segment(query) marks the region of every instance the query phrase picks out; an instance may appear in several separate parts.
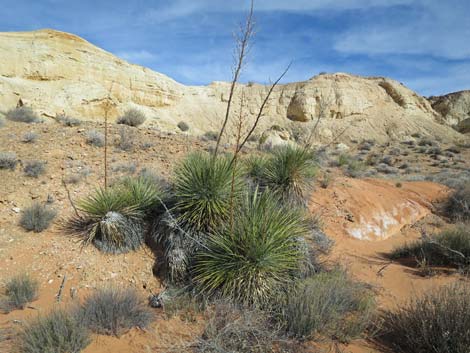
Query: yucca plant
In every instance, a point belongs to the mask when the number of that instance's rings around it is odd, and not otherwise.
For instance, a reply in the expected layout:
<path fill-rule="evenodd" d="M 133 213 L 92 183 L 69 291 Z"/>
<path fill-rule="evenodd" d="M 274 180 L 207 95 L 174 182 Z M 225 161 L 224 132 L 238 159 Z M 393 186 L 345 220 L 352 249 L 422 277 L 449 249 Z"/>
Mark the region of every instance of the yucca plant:
<path fill-rule="evenodd" d="M 274 194 L 270 192 L 259 193 L 256 189 L 252 196 L 248 194 L 242 208 L 238 209 L 233 225 L 227 224 L 215 230 L 206 241 L 205 246 L 196 254 L 195 273 L 195 280 L 200 290 L 209 294 L 219 293 L 233 302 L 254 305 L 261 305 L 266 303 L 275 290 L 291 281 L 301 265 L 302 258 L 304 254 L 299 240 L 308 232 L 308 227 L 302 210 L 282 204 Z"/>
<path fill-rule="evenodd" d="M 140 177 L 135 179 L 127 178 L 106 189 L 98 189 L 92 194 L 78 203 L 77 208 L 82 214 L 75 217 L 69 222 L 68 229 L 75 233 L 79 233 L 83 238 L 84 244 L 92 243 L 99 249 L 105 252 L 118 253 L 134 250 L 141 246 L 144 241 L 144 219 L 157 205 L 163 196 L 163 192 L 159 186 L 146 177 Z"/>
<path fill-rule="evenodd" d="M 223 156 L 214 157 L 207 153 L 196 152 L 189 155 L 175 168 L 174 190 L 176 202 L 172 210 L 176 216 L 177 214 L 179 224 L 187 228 L 194 229 L 198 231 L 206 231 L 215 228 L 225 221 L 229 219 L 231 207 L 237 203 L 240 198 L 243 187 L 240 170 L 235 170 L 231 158 Z"/>
<path fill-rule="evenodd" d="M 316 167 L 314 161 L 314 155 L 311 150 L 301 147 L 289 145 L 278 148 L 274 151 L 272 156 L 266 164 L 262 178 L 264 184 L 272 190 L 278 193 L 285 200 L 296 202 L 303 202 L 307 196 L 308 191 L 312 185 L 316 171 Z"/>
<path fill-rule="evenodd" d="M 265 155 L 250 155 L 249 157 L 243 160 L 244 171 L 248 178 L 249 178 L 256 184 L 262 183 L 263 177 L 268 160 Z"/>

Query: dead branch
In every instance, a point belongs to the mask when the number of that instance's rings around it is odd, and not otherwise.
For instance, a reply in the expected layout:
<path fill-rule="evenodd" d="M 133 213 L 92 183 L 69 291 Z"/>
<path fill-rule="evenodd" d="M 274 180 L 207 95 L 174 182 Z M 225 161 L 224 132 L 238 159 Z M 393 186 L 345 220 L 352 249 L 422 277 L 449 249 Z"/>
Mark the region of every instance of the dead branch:
<path fill-rule="evenodd" d="M 71 197 L 70 192 L 68 188 L 64 178 L 62 176 L 62 183 L 66 191 L 68 199 L 73 209 L 76 216 L 80 219 L 81 219 L 81 217 Z"/>
<path fill-rule="evenodd" d="M 65 285 L 66 279 L 67 278 L 65 274 L 62 280 L 61 284 L 59 288 L 59 290 L 56 296 L 56 301 L 59 302 L 61 301 L 63 290 Z"/>
<path fill-rule="evenodd" d="M 221 140 L 226 128 L 227 123 L 229 119 L 231 107 L 232 102 L 236 86 L 243 68 L 245 59 L 247 54 L 249 42 L 252 37 L 254 33 L 254 22 L 253 18 L 254 6 L 254 0 L 251 0 L 251 7 L 244 26 L 242 27 L 239 35 L 237 38 L 237 43 L 235 51 L 235 67 L 233 71 L 233 76 L 230 89 L 225 116 L 221 129 L 219 133 L 214 152 L 214 157 L 216 157 L 218 152 L 219 147 Z"/>

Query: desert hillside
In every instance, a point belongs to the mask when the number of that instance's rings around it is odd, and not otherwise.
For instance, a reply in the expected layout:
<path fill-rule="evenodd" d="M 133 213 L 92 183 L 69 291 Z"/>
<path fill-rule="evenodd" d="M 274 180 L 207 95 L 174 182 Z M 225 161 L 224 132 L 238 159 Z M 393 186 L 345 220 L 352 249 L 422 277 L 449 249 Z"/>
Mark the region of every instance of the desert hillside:
<path fill-rule="evenodd" d="M 0 34 L 0 112 L 16 106 L 19 100 L 34 107 L 47 121 L 61 114 L 88 120 L 99 120 L 103 118 L 106 99 L 109 95 L 113 104 L 109 115 L 114 119 L 131 107 L 140 109 L 149 117 L 148 124 L 165 131 L 178 131 L 177 124 L 182 121 L 188 124 L 192 134 L 199 135 L 205 132 L 218 130 L 224 114 L 229 87 L 228 83 L 215 82 L 207 86 L 191 87 L 180 84 L 166 76 L 143 67 L 130 64 L 74 35 L 53 30 L 40 30 L 29 32 L 5 32 Z M 363 77 L 340 73 L 318 75 L 307 81 L 282 85 L 277 87 L 269 102 L 259 128 L 258 135 L 275 125 L 285 127 L 291 124 L 299 125 L 301 129 L 307 129 L 320 114 L 325 117 L 317 134 L 318 140 L 331 140 L 344 126 L 348 127 L 339 139 L 345 141 L 367 137 L 382 141 L 392 138 L 403 139 L 416 132 L 449 140 L 457 138 L 457 134 L 447 126 L 454 123 L 455 117 L 441 114 L 441 110 L 436 111 L 427 100 L 393 79 L 378 77 Z M 242 88 L 245 92 L 247 111 L 250 116 L 254 116 L 269 87 L 257 84 L 239 85 L 237 92 L 238 99 Z"/>

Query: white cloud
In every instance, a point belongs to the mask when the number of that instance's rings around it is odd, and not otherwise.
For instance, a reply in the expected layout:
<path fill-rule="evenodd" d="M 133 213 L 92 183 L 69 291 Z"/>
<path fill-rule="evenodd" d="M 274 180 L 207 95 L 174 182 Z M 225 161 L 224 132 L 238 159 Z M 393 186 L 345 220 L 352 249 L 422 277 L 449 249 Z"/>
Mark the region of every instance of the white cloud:
<path fill-rule="evenodd" d="M 450 59 L 465 59 L 470 58 L 470 47 L 467 43 L 470 36 L 470 23 L 468 19 L 469 4 L 457 1 L 442 2 L 431 0 L 415 0 L 421 13 L 418 17 L 404 24 L 396 24 L 395 18 L 387 19 L 387 23 L 378 23 L 362 27 L 356 27 L 340 36 L 334 46 L 337 51 L 349 54 L 364 54 L 371 55 L 394 54 L 409 54 L 430 55 Z"/>

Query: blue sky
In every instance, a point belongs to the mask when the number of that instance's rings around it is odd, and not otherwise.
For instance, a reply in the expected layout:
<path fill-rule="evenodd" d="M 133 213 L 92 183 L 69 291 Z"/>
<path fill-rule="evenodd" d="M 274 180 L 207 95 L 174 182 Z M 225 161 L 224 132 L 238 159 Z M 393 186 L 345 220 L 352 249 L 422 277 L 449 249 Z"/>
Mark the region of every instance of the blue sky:
<path fill-rule="evenodd" d="M 256 0 L 255 5 L 256 35 L 242 81 L 255 81 L 263 83 L 276 77 L 291 60 L 293 64 L 284 82 L 305 80 L 321 72 L 346 72 L 363 75 L 393 77 L 423 95 L 436 95 L 470 88 L 470 0 Z M 244 17 L 249 5 L 248 0 L 62 0 L 0 0 L 0 31 L 20 31 L 44 28 L 51 28 L 74 33 L 103 48 L 133 63 L 144 65 L 186 84 L 205 84 L 218 80 L 230 80 L 233 42 L 232 34 Z"/>

